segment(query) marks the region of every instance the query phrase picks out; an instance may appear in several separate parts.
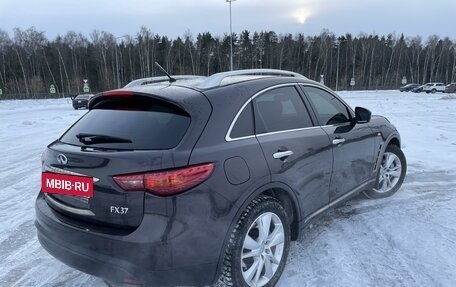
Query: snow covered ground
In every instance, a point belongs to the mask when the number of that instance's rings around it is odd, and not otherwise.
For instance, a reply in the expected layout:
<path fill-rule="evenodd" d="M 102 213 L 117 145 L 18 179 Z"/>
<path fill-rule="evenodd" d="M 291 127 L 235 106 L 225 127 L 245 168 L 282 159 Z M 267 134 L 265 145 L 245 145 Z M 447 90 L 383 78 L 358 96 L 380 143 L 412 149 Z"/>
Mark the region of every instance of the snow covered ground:
<path fill-rule="evenodd" d="M 394 197 L 380 200 L 368 200 L 360 196 L 321 217 L 305 230 L 304 235 L 299 241 L 292 244 L 287 266 L 278 287 L 297 286 L 456 286 L 456 98 L 442 99 L 442 94 L 436 95 L 402 93 L 391 91 L 373 92 L 339 92 L 350 105 L 368 107 L 373 113 L 387 116 L 397 127 L 402 135 L 404 152 L 408 161 L 408 172 L 404 185 Z M 37 240 L 33 223 L 34 217 L 34 201 L 40 186 L 40 155 L 45 146 L 60 135 L 72 123 L 87 111 L 74 111 L 68 99 L 49 100 L 0 101 L 0 286 L 104 286 L 101 280 L 67 267 L 51 257 L 40 246 Z"/>

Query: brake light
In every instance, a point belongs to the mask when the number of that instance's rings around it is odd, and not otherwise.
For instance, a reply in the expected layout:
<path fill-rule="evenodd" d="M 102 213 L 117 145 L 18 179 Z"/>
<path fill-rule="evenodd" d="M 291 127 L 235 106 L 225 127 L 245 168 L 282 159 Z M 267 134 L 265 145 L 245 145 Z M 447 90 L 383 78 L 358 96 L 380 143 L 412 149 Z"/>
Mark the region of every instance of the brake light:
<path fill-rule="evenodd" d="M 113 90 L 107 91 L 102 93 L 103 96 L 110 97 L 129 97 L 134 95 L 135 94 L 131 91 L 130 90 L 116 89 L 117 90 Z"/>
<path fill-rule="evenodd" d="M 204 182 L 211 174 L 214 168 L 214 163 L 207 163 L 209 164 L 204 164 L 171 170 L 152 172 L 137 174 L 113 176 L 113 178 L 120 187 L 126 191 L 144 191 L 161 196 L 167 196 L 177 194 L 185 191 Z"/>

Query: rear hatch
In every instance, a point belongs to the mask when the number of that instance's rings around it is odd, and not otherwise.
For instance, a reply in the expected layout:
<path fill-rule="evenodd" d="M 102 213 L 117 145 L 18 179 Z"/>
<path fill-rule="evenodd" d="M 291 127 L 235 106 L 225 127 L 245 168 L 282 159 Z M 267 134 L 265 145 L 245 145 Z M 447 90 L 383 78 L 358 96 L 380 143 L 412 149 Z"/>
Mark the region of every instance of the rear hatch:
<path fill-rule="evenodd" d="M 91 104 L 91 110 L 66 131 L 61 138 L 48 146 L 45 155 L 43 167 L 44 172 L 82 176 L 93 178 L 93 197 L 76 196 L 45 193 L 47 203 L 54 209 L 70 217 L 84 221 L 123 228 L 134 228 L 140 224 L 144 213 L 144 191 L 138 190 L 125 191 L 114 180 L 115 176 L 141 173 L 173 168 L 186 165 L 192 149 L 210 114 L 210 106 L 205 97 L 198 92 L 180 88 L 172 88 L 177 91 L 165 93 L 172 94 L 180 92 L 185 102 L 181 104 L 163 96 L 121 91 L 96 96 Z M 199 113 L 192 111 L 196 101 L 201 107 Z M 201 109 L 206 111 L 201 114 Z"/>

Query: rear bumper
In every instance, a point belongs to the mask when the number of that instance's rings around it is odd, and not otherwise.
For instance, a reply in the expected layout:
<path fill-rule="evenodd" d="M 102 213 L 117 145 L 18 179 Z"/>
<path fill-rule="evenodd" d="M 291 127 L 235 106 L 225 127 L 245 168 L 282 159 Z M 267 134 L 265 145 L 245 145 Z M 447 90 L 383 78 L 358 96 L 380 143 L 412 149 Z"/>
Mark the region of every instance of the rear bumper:
<path fill-rule="evenodd" d="M 169 227 L 169 219 L 149 214 L 145 214 L 142 224 L 132 232 L 127 234 L 123 230 L 120 234 L 93 231 L 89 228 L 83 228 L 73 225 L 70 219 L 49 208 L 41 192 L 36 201 L 36 219 L 35 223 L 39 240 L 42 246 L 53 256 L 69 266 L 89 274 L 114 282 L 141 282 L 146 286 L 197 285 L 203 285 L 212 284 L 216 277 L 218 260 L 225 234 L 207 238 L 208 242 L 220 241 L 219 247 L 213 247 L 212 243 L 207 244 L 199 239 L 191 238 L 192 232 L 182 232 L 183 235 L 168 239 L 166 232 Z"/>

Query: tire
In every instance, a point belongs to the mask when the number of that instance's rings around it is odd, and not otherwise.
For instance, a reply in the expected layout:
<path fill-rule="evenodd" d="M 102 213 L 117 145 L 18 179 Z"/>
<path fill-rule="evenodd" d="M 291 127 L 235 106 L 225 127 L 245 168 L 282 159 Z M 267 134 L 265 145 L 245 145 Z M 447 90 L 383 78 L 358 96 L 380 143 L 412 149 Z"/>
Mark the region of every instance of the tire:
<path fill-rule="evenodd" d="M 236 225 L 230 235 L 228 243 L 225 252 L 222 269 L 222 273 L 216 285 L 217 287 L 228 286 L 240 287 L 255 286 L 260 287 L 264 286 L 269 287 L 275 286 L 283 271 L 288 256 L 290 241 L 290 222 L 288 214 L 278 200 L 272 197 L 266 196 L 260 196 L 253 200 L 242 214 Z M 268 224 L 268 231 L 261 236 L 262 233 L 260 229 L 262 225 L 256 223 Z"/>
<path fill-rule="evenodd" d="M 431 93 L 436 93 L 436 89 L 432 89 Z"/>
<path fill-rule="evenodd" d="M 407 166 L 406 159 L 401 149 L 394 145 L 388 145 L 382 157 L 382 161 L 377 176 L 376 187 L 370 190 L 364 192 L 367 197 L 372 198 L 383 198 L 388 197 L 394 194 L 398 191 L 402 184 L 404 180 L 406 173 Z"/>

